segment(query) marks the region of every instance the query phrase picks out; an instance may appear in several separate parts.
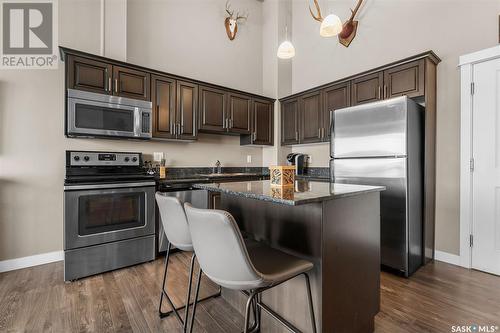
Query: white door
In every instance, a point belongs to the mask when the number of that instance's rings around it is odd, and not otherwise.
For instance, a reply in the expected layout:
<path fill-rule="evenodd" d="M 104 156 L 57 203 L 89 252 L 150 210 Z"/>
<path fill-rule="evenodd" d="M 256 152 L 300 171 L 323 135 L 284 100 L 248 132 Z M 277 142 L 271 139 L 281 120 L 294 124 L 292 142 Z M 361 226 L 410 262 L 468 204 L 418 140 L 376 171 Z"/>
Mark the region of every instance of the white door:
<path fill-rule="evenodd" d="M 474 83 L 473 106 L 473 123 L 472 127 L 474 168 L 473 175 L 473 213 L 473 225 L 472 268 L 500 275 L 500 59 L 498 59 L 474 65 L 473 78 Z"/>

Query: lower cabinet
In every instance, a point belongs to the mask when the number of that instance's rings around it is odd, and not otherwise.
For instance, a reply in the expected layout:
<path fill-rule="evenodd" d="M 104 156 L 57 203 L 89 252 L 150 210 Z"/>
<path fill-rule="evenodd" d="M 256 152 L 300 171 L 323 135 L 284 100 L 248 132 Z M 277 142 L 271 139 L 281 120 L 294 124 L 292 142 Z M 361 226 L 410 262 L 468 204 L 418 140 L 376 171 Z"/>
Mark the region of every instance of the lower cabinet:
<path fill-rule="evenodd" d="M 219 192 L 213 192 L 209 191 L 208 194 L 209 199 L 208 202 L 209 209 L 220 209 L 221 205 L 220 206 L 221 198 L 221 193 Z"/>

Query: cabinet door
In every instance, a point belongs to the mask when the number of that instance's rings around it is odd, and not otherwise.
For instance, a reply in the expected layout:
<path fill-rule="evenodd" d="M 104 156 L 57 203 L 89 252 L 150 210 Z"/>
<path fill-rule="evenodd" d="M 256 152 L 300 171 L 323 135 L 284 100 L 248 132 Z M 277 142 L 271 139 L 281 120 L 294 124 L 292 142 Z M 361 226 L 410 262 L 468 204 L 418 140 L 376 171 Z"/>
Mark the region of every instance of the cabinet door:
<path fill-rule="evenodd" d="M 200 86 L 199 89 L 199 130 L 213 132 L 225 132 L 227 127 L 227 94 L 225 91 L 210 87 Z"/>
<path fill-rule="evenodd" d="M 80 57 L 69 55 L 68 57 L 67 68 L 67 87 L 71 89 L 76 89 L 105 94 L 111 94 L 111 88 L 112 65 L 102 62 Z"/>
<path fill-rule="evenodd" d="M 352 81 L 352 97 L 351 101 L 352 105 L 356 105 L 366 103 L 377 101 L 382 99 L 383 73 L 378 71 L 377 73 L 367 75 L 357 78 Z"/>
<path fill-rule="evenodd" d="M 329 141 L 331 134 L 331 125 L 333 116 L 333 112 L 338 109 L 344 108 L 350 106 L 350 102 L 351 96 L 350 87 L 351 83 L 347 82 L 328 87 L 323 90 L 323 130 L 322 128 L 323 136 L 322 141 Z"/>
<path fill-rule="evenodd" d="M 389 98 L 406 95 L 410 97 L 418 97 L 424 95 L 424 60 L 421 60 L 413 62 L 394 67 L 384 71 L 384 98 Z"/>
<path fill-rule="evenodd" d="M 240 94 L 230 93 L 229 96 L 229 103 L 228 128 L 230 132 L 242 134 L 251 134 L 251 98 L 248 96 Z"/>
<path fill-rule="evenodd" d="M 288 145 L 295 144 L 299 143 L 299 107 L 298 98 L 285 101 L 281 104 L 281 141 L 282 145 Z"/>
<path fill-rule="evenodd" d="M 150 100 L 150 74 L 145 72 L 129 68 L 117 66 L 113 66 L 113 77 L 114 81 L 113 84 L 114 86 L 113 95 L 136 99 L 145 100 Z"/>
<path fill-rule="evenodd" d="M 300 100 L 300 136 L 301 138 L 300 143 L 309 143 L 320 142 L 322 138 L 323 113 L 322 106 L 321 91 L 316 91 L 302 96 Z"/>
<path fill-rule="evenodd" d="M 273 145 L 274 143 L 273 139 L 274 135 L 273 130 L 274 122 L 273 105 L 271 102 L 263 100 L 259 100 L 255 99 L 253 105 L 253 124 L 252 143 L 258 145 Z"/>
<path fill-rule="evenodd" d="M 197 129 L 196 127 L 198 111 L 197 113 L 198 101 L 198 85 L 190 82 L 181 81 L 177 81 L 177 120 L 180 132 L 178 135 L 179 139 L 190 140 L 196 139 L 197 135 Z"/>
<path fill-rule="evenodd" d="M 171 78 L 162 76 L 152 76 L 152 93 L 153 115 L 153 137 L 158 138 L 166 138 L 170 139 L 175 137 L 175 131 L 174 127 L 176 122 L 175 116 L 176 80 Z"/>
<path fill-rule="evenodd" d="M 220 209 L 221 207 L 221 193 L 217 192 L 213 192 L 209 191 L 208 193 L 209 201 L 209 209 Z"/>

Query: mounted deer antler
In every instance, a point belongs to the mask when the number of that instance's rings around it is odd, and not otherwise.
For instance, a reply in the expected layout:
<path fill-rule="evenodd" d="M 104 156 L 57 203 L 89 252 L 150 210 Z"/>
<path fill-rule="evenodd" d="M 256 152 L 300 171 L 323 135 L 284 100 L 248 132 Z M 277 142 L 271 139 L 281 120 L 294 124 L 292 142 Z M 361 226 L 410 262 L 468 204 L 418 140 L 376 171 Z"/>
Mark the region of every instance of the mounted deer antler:
<path fill-rule="evenodd" d="M 226 17 L 224 22 L 225 24 L 226 32 L 230 40 L 234 40 L 235 37 L 238 29 L 238 20 L 245 20 L 248 18 L 248 14 L 244 16 L 240 16 L 238 11 L 235 19 L 234 14 L 234 9 L 232 12 L 231 9 L 229 0 L 227 0 L 226 5 L 226 11 L 229 16 Z"/>
<path fill-rule="evenodd" d="M 314 0 L 314 4 L 318 13 L 318 14 L 316 17 L 313 13 L 310 6 L 309 5 L 309 10 L 312 17 L 316 20 L 320 22 L 324 21 L 323 20 L 323 16 L 322 18 L 320 7 L 317 1 L 318 0 Z"/>
<path fill-rule="evenodd" d="M 358 0 L 358 2 L 354 10 L 351 9 L 351 15 L 349 19 L 343 24 L 343 28 L 338 37 L 339 38 L 339 42 L 346 47 L 348 47 L 356 35 L 358 23 L 358 21 L 355 21 L 354 18 L 358 11 L 363 1 L 364 0 Z"/>

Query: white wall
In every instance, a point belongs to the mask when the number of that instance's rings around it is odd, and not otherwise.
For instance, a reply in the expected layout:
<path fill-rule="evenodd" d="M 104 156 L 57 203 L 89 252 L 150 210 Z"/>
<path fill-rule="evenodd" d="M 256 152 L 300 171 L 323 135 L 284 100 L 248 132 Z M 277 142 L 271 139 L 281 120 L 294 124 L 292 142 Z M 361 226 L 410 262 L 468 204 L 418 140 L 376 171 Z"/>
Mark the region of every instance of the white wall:
<path fill-rule="evenodd" d="M 293 40 L 296 50 L 296 56 L 293 60 L 292 84 L 294 93 L 428 50 L 434 50 L 442 60 L 438 67 L 437 154 L 436 250 L 458 254 L 459 244 L 459 90 L 458 56 L 466 53 L 498 44 L 498 16 L 500 12 L 500 1 L 496 0 L 367 0 L 359 13 L 359 26 L 357 36 L 349 48 L 342 47 L 335 38 L 325 39 L 318 35 L 319 24 L 311 18 L 307 8 L 309 2 L 301 0 L 293 2 Z M 328 144 L 307 147 L 299 146 L 292 149 L 296 152 L 303 152 L 312 155 L 312 165 L 326 167 L 329 159 Z M 348 17 L 349 6 L 353 6 L 355 1 L 336 0 L 334 1 L 320 1 L 323 13 L 336 12 L 342 18 Z"/>
<path fill-rule="evenodd" d="M 239 137 L 201 135 L 196 143 L 145 142 L 87 139 L 68 139 L 64 137 L 64 81 L 63 63 L 58 70 L 0 70 L 0 260 L 8 259 L 61 250 L 63 246 L 63 200 L 64 150 L 71 149 L 137 151 L 148 153 L 155 151 L 167 152 L 167 166 L 209 166 L 219 159 L 224 166 L 262 166 L 262 148 L 240 148 Z M 135 63 L 256 93 L 262 93 L 262 56 L 261 3 L 253 0 L 233 2 L 234 8 L 248 9 L 250 13 L 248 25 L 242 25 L 234 42 L 227 39 L 223 23 L 225 1 L 144 1 L 106 0 L 107 6 L 117 6 L 129 15 L 125 29 L 106 29 L 105 55 L 126 58 Z M 59 0 L 59 45 L 97 54 L 101 51 L 101 0 Z M 125 26 L 120 18 L 107 15 L 107 21 L 121 27 Z M 246 164 L 246 155 L 252 155 L 252 164 Z"/>

